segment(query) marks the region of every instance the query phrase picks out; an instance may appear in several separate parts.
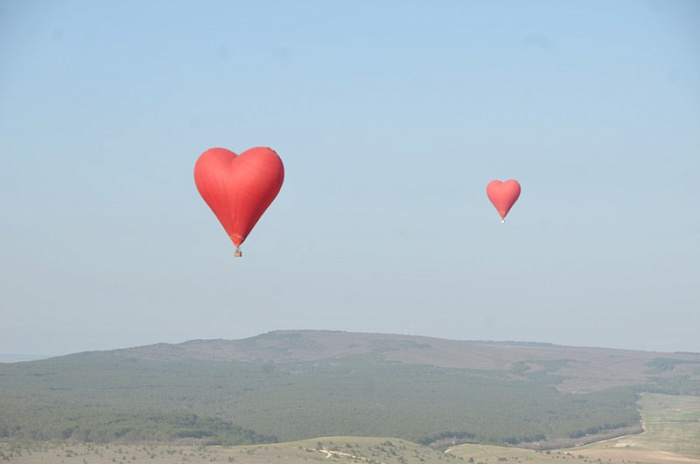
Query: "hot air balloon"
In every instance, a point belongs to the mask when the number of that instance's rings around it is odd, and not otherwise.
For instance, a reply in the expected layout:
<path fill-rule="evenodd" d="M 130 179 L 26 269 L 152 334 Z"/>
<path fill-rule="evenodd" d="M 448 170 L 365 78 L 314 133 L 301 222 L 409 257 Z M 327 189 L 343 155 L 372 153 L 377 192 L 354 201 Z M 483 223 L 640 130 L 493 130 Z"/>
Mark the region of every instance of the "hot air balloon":
<path fill-rule="evenodd" d="M 495 207 L 502 219 L 503 223 L 507 214 L 517 200 L 521 192 L 520 184 L 515 180 L 511 179 L 504 182 L 498 180 L 494 180 L 488 183 L 486 191 L 488 198 Z"/>
<path fill-rule="evenodd" d="M 242 254 L 240 247 L 265 211 L 276 197 L 281 188 L 284 178 L 284 167 L 280 158 L 274 150 L 266 147 L 255 147 L 238 155 L 224 148 L 212 148 L 201 154 L 194 167 L 194 180 L 199 193 L 215 215 L 236 247 L 235 256 L 239 258 Z"/>

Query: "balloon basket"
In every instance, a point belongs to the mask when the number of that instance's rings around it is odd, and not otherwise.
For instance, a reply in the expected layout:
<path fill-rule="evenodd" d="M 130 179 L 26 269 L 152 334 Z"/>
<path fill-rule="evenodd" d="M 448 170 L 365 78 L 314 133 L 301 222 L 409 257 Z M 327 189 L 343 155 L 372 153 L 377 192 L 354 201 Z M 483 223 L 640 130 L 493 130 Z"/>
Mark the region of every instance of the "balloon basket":
<path fill-rule="evenodd" d="M 242 251 L 238 249 L 234 252 L 234 257 L 238 258 L 241 257 L 242 257 Z"/>

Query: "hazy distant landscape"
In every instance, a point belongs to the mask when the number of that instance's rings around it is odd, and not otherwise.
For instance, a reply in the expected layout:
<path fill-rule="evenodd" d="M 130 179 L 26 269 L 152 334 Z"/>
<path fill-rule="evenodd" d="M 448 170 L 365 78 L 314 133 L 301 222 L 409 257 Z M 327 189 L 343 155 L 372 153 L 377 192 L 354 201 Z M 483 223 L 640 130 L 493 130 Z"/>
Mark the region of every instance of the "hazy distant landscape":
<path fill-rule="evenodd" d="M 700 464 L 700 214 L 700 59 L 700 0 L 356 2 L 7 0 L 0 2 L 0 342 L 0 464 L 329 464 Z"/>
<path fill-rule="evenodd" d="M 197 340 L 175 345 L 161 344 L 119 350 L 83 353 L 35 361 L 0 365 L 0 438 L 7 443 L 46 442 L 97 444 L 145 444 L 201 446 L 274 444 L 332 436 L 388 437 L 443 451 L 461 443 L 518 447 L 542 451 L 576 446 L 642 432 L 640 400 L 650 393 L 698 398 L 700 391 L 700 353 L 660 353 L 526 343 L 465 342 L 413 336 L 317 331 L 277 331 L 242 340 Z M 689 424 L 697 424 L 697 412 L 691 406 Z"/>
<path fill-rule="evenodd" d="M 39 464 L 49 462 L 59 462 L 63 464 L 102 464 L 118 462 L 159 463 L 186 462 L 196 464 L 223 462 L 308 464 L 329 462 L 403 464 L 433 464 L 449 462 L 466 462 L 478 464 L 515 462 L 532 464 L 593 463 L 627 464 L 638 463 L 678 464 L 700 464 L 700 397 L 657 394 L 644 394 L 639 401 L 645 429 L 643 433 L 600 442 L 591 445 L 554 450 L 537 450 L 476 444 L 466 444 L 441 448 L 421 445 L 392 437 L 328 437 L 275 444 L 236 446 L 214 446 L 159 444 L 105 444 L 65 442 L 20 442 L 0 443 L 0 458 L 15 464 Z"/>
<path fill-rule="evenodd" d="M 49 358 L 50 356 L 44 355 L 22 354 L 6 354 L 0 353 L 0 363 L 6 363 L 23 362 Z"/>

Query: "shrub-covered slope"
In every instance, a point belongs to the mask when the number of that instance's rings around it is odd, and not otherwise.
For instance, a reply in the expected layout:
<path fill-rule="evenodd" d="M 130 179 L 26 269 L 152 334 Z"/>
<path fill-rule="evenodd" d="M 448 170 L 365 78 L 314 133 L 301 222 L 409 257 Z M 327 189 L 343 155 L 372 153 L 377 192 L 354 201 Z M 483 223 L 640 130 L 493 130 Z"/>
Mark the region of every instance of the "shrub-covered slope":
<path fill-rule="evenodd" d="M 240 341 L 195 341 L 177 345 L 158 345 L 106 352 L 92 352 L 26 363 L 0 365 L 0 437 L 15 439 L 63 439 L 100 442 L 117 441 L 171 441 L 236 444 L 295 440 L 323 436 L 392 436 L 422 443 L 464 441 L 499 444 L 533 443 L 544 448 L 548 443 L 585 442 L 598 436 L 633 431 L 638 426 L 637 395 L 638 391 L 667 390 L 700 391 L 700 356 L 691 354 L 675 355 L 551 346 L 460 342 L 405 336 L 304 331 L 296 332 L 275 332 Z M 599 376 L 628 360 L 627 370 L 595 384 L 595 372 Z M 574 393 L 561 385 L 588 385 Z"/>

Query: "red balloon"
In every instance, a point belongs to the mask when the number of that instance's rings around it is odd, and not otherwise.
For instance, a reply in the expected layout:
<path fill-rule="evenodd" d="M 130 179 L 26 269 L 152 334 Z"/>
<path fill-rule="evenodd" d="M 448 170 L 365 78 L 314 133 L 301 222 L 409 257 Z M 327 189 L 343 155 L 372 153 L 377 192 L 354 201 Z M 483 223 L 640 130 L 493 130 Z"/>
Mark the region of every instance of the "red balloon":
<path fill-rule="evenodd" d="M 487 187 L 486 191 L 489 199 L 495 207 L 502 219 L 504 220 L 509 211 L 517 200 L 521 192 L 520 184 L 515 180 L 511 179 L 504 182 L 497 180 L 490 181 Z"/>
<path fill-rule="evenodd" d="M 284 178 L 284 166 L 276 152 L 266 147 L 257 147 L 248 150 L 239 155 L 222 148 L 213 148 L 206 151 L 198 158 L 194 170 L 194 178 L 197 189 L 204 200 L 214 213 L 237 248 L 243 243 L 253 228 L 280 191 Z"/>

